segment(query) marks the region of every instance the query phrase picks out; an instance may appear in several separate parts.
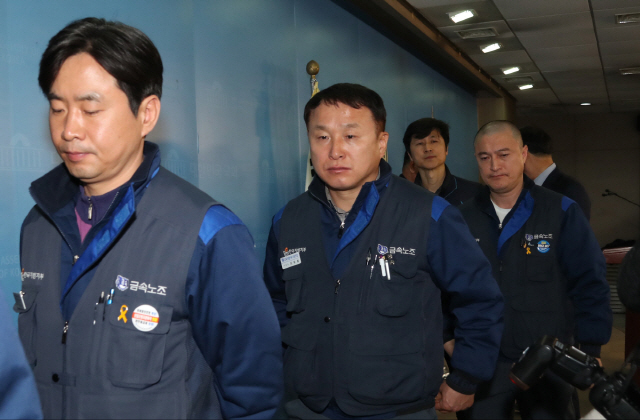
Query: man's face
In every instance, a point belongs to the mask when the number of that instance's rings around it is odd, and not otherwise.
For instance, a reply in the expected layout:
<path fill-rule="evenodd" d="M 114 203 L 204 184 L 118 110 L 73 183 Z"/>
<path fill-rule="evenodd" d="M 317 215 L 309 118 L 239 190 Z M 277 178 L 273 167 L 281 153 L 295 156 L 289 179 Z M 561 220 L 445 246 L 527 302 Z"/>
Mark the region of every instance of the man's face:
<path fill-rule="evenodd" d="M 69 58 L 64 62 L 51 88 L 49 121 L 52 140 L 57 151 L 71 174 L 82 182 L 91 191 L 92 195 L 100 195 L 115 189 L 129 180 L 143 160 L 143 149 L 144 137 L 147 133 L 144 123 L 144 111 L 139 111 L 137 118 L 131 111 L 126 94 L 118 87 L 116 79 L 112 76 L 92 57 L 86 53 L 80 53 Z"/>
<path fill-rule="evenodd" d="M 438 129 L 434 129 L 427 137 L 420 139 L 412 137 L 410 145 L 410 155 L 417 168 L 422 169 L 432 170 L 444 165 L 448 152 L 448 151 L 443 138 Z"/>
<path fill-rule="evenodd" d="M 519 143 L 508 129 L 492 134 L 486 135 L 478 139 L 475 144 L 475 154 L 483 181 L 488 185 L 492 192 L 499 193 L 506 193 L 520 187 L 522 182 L 524 165 L 527 155 L 527 147 L 521 147 Z"/>
<path fill-rule="evenodd" d="M 332 190 L 345 191 L 359 191 L 364 183 L 375 180 L 378 174 L 379 163 L 385 152 L 389 133 L 378 131 L 371 111 L 365 107 L 355 109 L 341 103 L 334 105 L 328 105 L 323 103 L 310 113 L 308 125 L 308 134 L 310 145 L 312 163 L 317 174 Z"/>

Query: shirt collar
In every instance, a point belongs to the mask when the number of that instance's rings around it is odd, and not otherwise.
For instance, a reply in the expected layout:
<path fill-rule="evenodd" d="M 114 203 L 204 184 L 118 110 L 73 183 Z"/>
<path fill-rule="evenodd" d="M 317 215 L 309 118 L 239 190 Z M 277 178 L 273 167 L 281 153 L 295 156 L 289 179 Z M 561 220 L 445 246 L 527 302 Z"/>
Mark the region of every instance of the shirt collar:
<path fill-rule="evenodd" d="M 495 211 L 493 202 L 490 197 L 491 192 L 489 187 L 485 185 L 482 193 L 478 194 L 474 199 L 478 202 L 480 207 L 485 213 L 490 214 L 496 214 Z M 526 195 L 535 185 L 533 181 L 525 175 L 523 173 L 523 187 L 518 199 L 512 209 L 516 209 L 520 204 L 520 203 Z M 507 224 L 506 223 L 510 217 L 509 215 L 505 220 L 503 224 Z"/>
<path fill-rule="evenodd" d="M 541 186 L 545 181 L 550 174 L 556 169 L 556 165 L 554 162 L 534 179 L 534 183 L 537 185 Z"/>

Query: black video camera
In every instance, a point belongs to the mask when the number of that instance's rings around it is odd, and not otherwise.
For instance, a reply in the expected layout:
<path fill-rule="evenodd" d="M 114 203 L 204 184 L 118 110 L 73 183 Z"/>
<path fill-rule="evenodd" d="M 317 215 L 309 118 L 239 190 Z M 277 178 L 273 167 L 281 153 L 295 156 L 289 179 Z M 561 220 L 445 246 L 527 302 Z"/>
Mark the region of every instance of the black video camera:
<path fill-rule="evenodd" d="M 596 358 L 588 355 L 574 347 L 565 345 L 556 338 L 548 336 L 544 336 L 537 342 L 525 350 L 518 362 L 513 365 L 510 374 L 510 378 L 519 388 L 526 390 L 533 386 L 544 374 L 548 368 L 557 375 L 570 384 L 584 391 L 593 386 L 589 394 L 589 399 L 592 405 L 607 419 L 640 419 L 640 389 L 631 381 L 637 368 L 639 351 L 637 346 L 620 370 L 609 376 L 604 371 Z"/>

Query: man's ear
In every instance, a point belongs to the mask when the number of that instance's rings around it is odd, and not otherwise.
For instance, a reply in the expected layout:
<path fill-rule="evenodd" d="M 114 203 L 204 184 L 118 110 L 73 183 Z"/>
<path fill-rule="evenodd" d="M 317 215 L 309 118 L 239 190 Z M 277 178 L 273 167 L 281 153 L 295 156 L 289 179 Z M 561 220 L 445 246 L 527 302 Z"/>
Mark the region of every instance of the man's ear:
<path fill-rule="evenodd" d="M 142 137 L 146 137 L 154 128 L 159 118 L 161 107 L 161 103 L 159 97 L 156 95 L 150 95 L 144 99 L 140 105 L 138 112 L 138 118 L 142 125 L 142 131 L 141 133 Z"/>
<path fill-rule="evenodd" d="M 388 132 L 380 132 L 378 136 L 379 147 L 380 157 L 381 159 L 385 154 L 387 149 L 387 145 L 389 136 Z"/>

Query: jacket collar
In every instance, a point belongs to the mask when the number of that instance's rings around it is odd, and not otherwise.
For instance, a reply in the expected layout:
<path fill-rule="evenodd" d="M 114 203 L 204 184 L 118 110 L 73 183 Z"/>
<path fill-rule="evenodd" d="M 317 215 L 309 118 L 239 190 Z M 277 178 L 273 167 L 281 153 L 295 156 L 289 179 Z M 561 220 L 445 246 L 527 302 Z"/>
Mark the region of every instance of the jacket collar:
<path fill-rule="evenodd" d="M 487 214 L 491 216 L 497 220 L 497 216 L 492 202 L 490 198 L 490 191 L 489 187 L 485 185 L 481 193 L 477 195 L 475 199 L 476 199 L 478 203 L 480 208 Z M 503 225 L 506 225 L 514 212 L 513 213 L 513 209 L 516 209 L 529 191 L 536 185 L 530 178 L 523 174 L 523 187 L 517 200 L 514 206 L 503 222 Z"/>
<path fill-rule="evenodd" d="M 444 198 L 457 189 L 457 185 L 454 178 L 449 169 L 445 163 L 445 176 L 442 184 L 440 187 L 435 193 L 437 195 Z M 414 183 L 421 187 L 423 187 L 420 173 L 418 172 L 414 181 Z"/>
<path fill-rule="evenodd" d="M 49 215 L 53 215 L 66 206 L 72 201 L 74 202 L 79 192 L 80 181 L 68 172 L 66 166 L 62 163 L 46 174 L 32 183 L 29 191 L 37 205 Z M 142 163 L 129 181 L 119 188 L 128 188 L 131 184 L 136 192 L 141 191 L 143 186 L 146 186 L 160 166 L 160 152 L 158 146 L 153 143 L 145 141 L 143 150 L 144 158 Z"/>
<path fill-rule="evenodd" d="M 382 158 L 379 165 L 380 175 L 377 180 L 365 183 L 362 187 L 357 198 L 349 213 L 357 212 L 368 197 L 372 184 L 376 188 L 379 194 L 387 186 L 392 175 L 392 170 L 389 164 Z M 330 208 L 331 206 L 326 197 L 325 190 L 326 183 L 318 176 L 316 175 L 309 186 L 308 193 L 314 198 Z"/>

